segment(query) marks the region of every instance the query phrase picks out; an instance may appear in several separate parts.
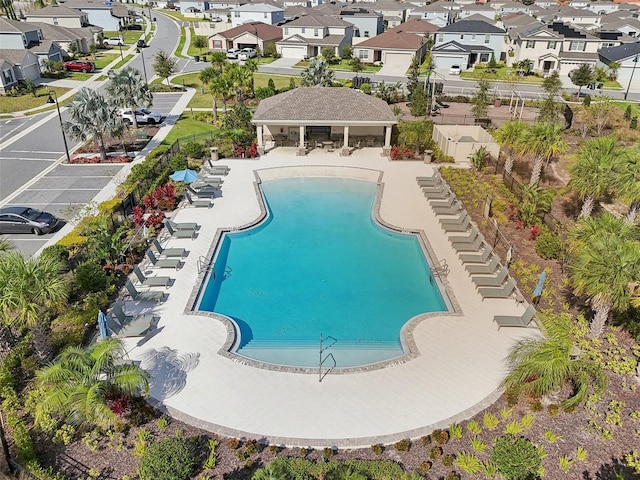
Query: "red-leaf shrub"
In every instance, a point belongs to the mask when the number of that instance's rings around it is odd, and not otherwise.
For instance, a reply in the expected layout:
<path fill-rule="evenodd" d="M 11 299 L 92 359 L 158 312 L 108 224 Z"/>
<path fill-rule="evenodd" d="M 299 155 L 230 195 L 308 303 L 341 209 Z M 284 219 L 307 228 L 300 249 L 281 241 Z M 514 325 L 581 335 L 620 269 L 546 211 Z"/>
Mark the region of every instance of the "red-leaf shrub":
<path fill-rule="evenodd" d="M 407 159 L 409 159 L 413 157 L 413 152 L 411 149 L 407 148 L 405 148 L 403 152 L 403 157 Z"/>
<path fill-rule="evenodd" d="M 156 212 L 152 212 L 146 223 L 147 227 L 155 227 L 161 224 L 162 224 L 163 221 L 165 217 L 164 213 L 160 211 L 154 211 Z"/>
<path fill-rule="evenodd" d="M 128 396 L 123 395 L 113 400 L 107 400 L 107 404 L 113 413 L 119 416 L 124 416 L 131 412 L 131 404 Z"/>
<path fill-rule="evenodd" d="M 258 153 L 257 144 L 256 142 L 253 142 L 250 147 L 247 148 L 246 153 L 246 157 L 249 158 L 254 158 L 256 157 Z"/>
<path fill-rule="evenodd" d="M 144 222 L 144 210 L 139 206 L 134 206 L 132 210 L 133 217 L 133 221 L 136 226 L 138 228 L 142 226 Z"/>
<path fill-rule="evenodd" d="M 163 210 L 171 210 L 175 204 L 175 189 L 174 184 L 168 183 L 156 188 L 151 194 L 147 195 L 143 198 L 143 203 L 147 210 L 154 210 L 158 209 Z"/>
<path fill-rule="evenodd" d="M 390 151 L 390 156 L 391 160 L 400 160 L 403 158 L 403 154 L 402 150 L 398 147 L 397 146 L 393 146 Z"/>
<path fill-rule="evenodd" d="M 240 146 L 237 146 L 234 151 L 234 156 L 238 158 L 242 158 L 245 151 L 244 147 Z"/>
<path fill-rule="evenodd" d="M 528 239 L 530 240 L 534 240 L 539 236 L 541 232 L 540 228 L 536 225 L 533 225 L 530 230 Z"/>

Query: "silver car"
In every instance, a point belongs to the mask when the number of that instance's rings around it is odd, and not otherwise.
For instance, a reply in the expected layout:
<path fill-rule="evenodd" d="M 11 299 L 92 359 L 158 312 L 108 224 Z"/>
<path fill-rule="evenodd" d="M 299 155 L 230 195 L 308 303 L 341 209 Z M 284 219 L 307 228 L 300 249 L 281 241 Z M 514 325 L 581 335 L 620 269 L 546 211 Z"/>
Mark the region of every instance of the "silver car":
<path fill-rule="evenodd" d="M 58 225 L 59 221 L 56 217 L 49 213 L 36 209 L 28 207 L 6 207 L 0 209 L 0 234 L 13 233 L 33 233 L 37 235 L 45 234 L 50 232 Z"/>
<path fill-rule="evenodd" d="M 162 122 L 162 115 L 159 113 L 150 111 L 144 108 L 139 108 L 135 110 L 135 115 L 137 123 L 157 124 Z M 129 124 L 133 123 L 133 118 L 134 114 L 130 108 L 119 109 L 119 114 L 122 118 L 124 122 Z"/>

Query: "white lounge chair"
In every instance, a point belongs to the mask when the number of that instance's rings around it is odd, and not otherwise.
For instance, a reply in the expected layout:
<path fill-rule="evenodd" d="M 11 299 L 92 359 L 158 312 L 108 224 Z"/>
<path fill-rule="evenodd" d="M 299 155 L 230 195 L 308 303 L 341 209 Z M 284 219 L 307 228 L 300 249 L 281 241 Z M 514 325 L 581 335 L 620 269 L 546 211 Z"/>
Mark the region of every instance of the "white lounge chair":
<path fill-rule="evenodd" d="M 471 223 L 471 217 L 467 214 L 461 223 L 453 222 L 449 223 L 447 222 L 441 223 L 441 226 L 446 233 L 453 232 L 466 232 L 470 227 L 475 228 Z"/>
<path fill-rule="evenodd" d="M 464 263 L 484 263 L 488 260 L 491 255 L 493 251 L 492 247 L 487 245 L 482 252 L 477 253 L 473 253 L 463 254 L 459 255 L 460 260 Z"/>
<path fill-rule="evenodd" d="M 185 191 L 184 193 L 187 201 L 189 205 L 196 207 L 200 207 L 209 208 L 213 206 L 213 202 L 209 199 L 196 199 L 194 200 L 191 196 L 188 191 Z"/>
<path fill-rule="evenodd" d="M 462 235 L 453 235 L 449 236 L 449 241 L 452 243 L 472 243 L 475 239 L 480 233 L 476 226 L 472 224 L 471 229 L 468 233 Z"/>
<path fill-rule="evenodd" d="M 131 337 L 144 336 L 150 328 L 153 320 L 153 315 L 148 314 L 131 316 L 132 315 L 127 315 L 117 303 L 112 306 L 111 314 L 107 318 L 107 325 L 116 337 Z"/>
<path fill-rule="evenodd" d="M 167 287 L 171 280 L 171 278 L 167 276 L 160 276 L 146 277 L 139 268 L 138 266 L 135 266 L 133 271 L 140 284 L 146 286 L 152 287 L 156 286 L 160 286 Z"/>
<path fill-rule="evenodd" d="M 490 259 L 489 263 L 483 264 L 470 264 L 465 267 L 467 271 L 470 275 L 479 274 L 493 274 L 499 266 L 500 260 L 497 255 L 493 255 Z"/>
<path fill-rule="evenodd" d="M 170 268 L 179 269 L 183 264 L 180 259 L 176 258 L 168 258 L 158 259 L 152 250 L 148 249 L 145 253 L 150 262 L 154 267 L 159 268 Z"/>
<path fill-rule="evenodd" d="M 479 287 L 478 291 L 484 299 L 489 298 L 508 298 L 512 294 L 515 289 L 516 284 L 515 280 L 510 276 L 509 279 L 505 285 L 501 287 Z"/>
<path fill-rule="evenodd" d="M 176 238 L 189 238 L 194 239 L 196 235 L 196 230 L 175 230 L 171 223 L 166 218 L 164 221 L 164 225 L 171 237 Z"/>
<path fill-rule="evenodd" d="M 184 257 L 186 254 L 186 249 L 182 248 L 166 248 L 162 246 L 158 240 L 154 238 L 151 243 L 155 247 L 158 254 L 165 257 Z"/>
<path fill-rule="evenodd" d="M 471 243 L 465 242 L 452 242 L 452 247 L 458 252 L 471 252 L 478 251 L 485 244 L 483 236 L 479 233 Z"/>
<path fill-rule="evenodd" d="M 137 301 L 150 301 L 161 302 L 164 297 L 164 293 L 160 291 L 146 291 L 142 292 L 138 291 L 130 280 L 125 281 L 125 287 L 129 294 L 132 300 Z"/>
<path fill-rule="evenodd" d="M 498 273 L 496 276 L 472 276 L 471 278 L 475 285 L 479 287 L 481 286 L 494 287 L 499 287 L 503 285 L 509 276 L 509 270 L 505 265 Z"/>
<path fill-rule="evenodd" d="M 494 320 L 498 326 L 498 330 L 502 327 L 528 327 L 536 313 L 535 307 L 533 305 L 529 305 L 525 311 L 521 316 L 517 316 L 499 315 L 494 316 Z"/>

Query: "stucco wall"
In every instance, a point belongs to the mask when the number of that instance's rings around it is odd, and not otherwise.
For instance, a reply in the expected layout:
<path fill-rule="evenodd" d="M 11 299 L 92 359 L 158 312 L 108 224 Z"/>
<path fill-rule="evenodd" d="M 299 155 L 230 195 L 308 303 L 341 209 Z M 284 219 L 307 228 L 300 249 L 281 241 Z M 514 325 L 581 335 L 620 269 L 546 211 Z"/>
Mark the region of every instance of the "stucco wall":
<path fill-rule="evenodd" d="M 434 125 L 433 133 L 432 137 L 438 146 L 443 152 L 446 155 L 452 156 L 456 162 L 469 162 L 468 157 L 480 148 L 484 146 L 493 157 L 497 158 L 500 152 L 500 148 L 491 135 L 479 126 L 445 125 Z M 461 137 L 471 137 L 476 141 L 460 141 Z"/>

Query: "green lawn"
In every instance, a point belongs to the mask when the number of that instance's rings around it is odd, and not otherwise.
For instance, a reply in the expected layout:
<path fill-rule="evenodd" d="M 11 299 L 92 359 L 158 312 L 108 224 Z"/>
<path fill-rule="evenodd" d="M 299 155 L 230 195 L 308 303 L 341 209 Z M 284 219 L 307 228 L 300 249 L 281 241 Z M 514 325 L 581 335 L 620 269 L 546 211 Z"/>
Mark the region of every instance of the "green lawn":
<path fill-rule="evenodd" d="M 193 118 L 193 114 L 188 112 L 183 112 L 178 120 L 165 139 L 163 140 L 162 145 L 170 146 L 176 139 L 190 135 L 203 132 L 207 132 L 216 129 L 212 125 L 194 120 Z"/>
<path fill-rule="evenodd" d="M 5 113 L 9 113 L 27 110 L 33 108 L 46 105 L 46 102 L 48 98 L 48 90 L 52 90 L 56 92 L 56 95 L 60 96 L 70 90 L 69 88 L 53 87 L 47 88 L 40 88 L 36 93 L 36 97 L 29 94 L 15 97 L 7 96 L 2 96 L 0 102 L 0 114 Z M 55 104 L 53 106 L 49 108 L 55 108 Z"/>
<path fill-rule="evenodd" d="M 140 37 L 144 34 L 144 31 L 125 30 L 120 32 L 112 31 L 103 31 L 104 38 L 117 37 L 123 37 L 125 44 L 135 44 Z M 119 48 L 117 47 L 111 47 L 114 48 Z"/>
<path fill-rule="evenodd" d="M 75 72 L 69 72 L 67 78 L 78 81 L 85 81 L 92 78 L 93 74 L 89 73 Z"/>
<path fill-rule="evenodd" d="M 332 70 L 353 72 L 353 70 L 350 61 L 346 60 L 342 60 L 338 63 L 328 65 Z M 372 72 L 370 73 L 378 72 L 382 67 L 365 63 L 361 63 L 363 69 L 360 73 Z M 307 60 L 303 60 L 294 65 L 295 68 L 306 68 L 309 63 Z"/>
<path fill-rule="evenodd" d="M 533 75 L 531 75 L 524 77 L 515 77 L 515 70 L 511 67 L 503 66 L 496 69 L 494 73 L 488 73 L 485 68 L 476 68 L 471 71 L 461 72 L 460 77 L 467 79 L 476 79 L 485 78 L 491 81 L 506 82 L 514 81 L 514 83 L 525 84 L 541 84 L 544 79 Z M 508 76 L 507 72 L 510 72 Z"/>
<path fill-rule="evenodd" d="M 109 64 L 116 59 L 120 57 L 119 53 L 108 53 L 98 52 L 94 57 L 93 61 L 96 67 L 96 69 L 100 69 L 105 68 Z"/>
<path fill-rule="evenodd" d="M 178 57 L 179 58 L 185 58 L 181 53 L 183 49 L 186 40 L 184 27 L 180 27 L 180 37 L 179 42 L 174 53 L 174 55 Z"/>
<path fill-rule="evenodd" d="M 269 78 L 273 79 L 275 86 L 277 90 L 288 88 L 290 83 L 290 79 L 294 78 L 297 87 L 300 85 L 300 76 L 290 76 L 258 73 L 254 73 L 254 88 L 267 87 Z"/>
<path fill-rule="evenodd" d="M 165 15 L 169 16 L 179 21 L 192 22 L 210 22 L 210 20 L 203 18 L 191 17 L 187 17 L 183 15 L 178 11 L 167 9 L 162 9 L 160 12 Z"/>
<path fill-rule="evenodd" d="M 119 62 L 115 65 L 114 65 L 113 69 L 117 69 L 120 68 L 132 59 L 135 56 L 132 54 L 130 54 L 126 56 L 125 55 L 124 59 Z"/>

